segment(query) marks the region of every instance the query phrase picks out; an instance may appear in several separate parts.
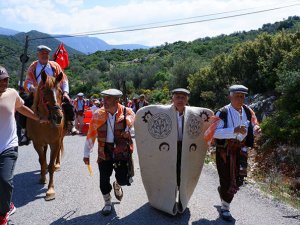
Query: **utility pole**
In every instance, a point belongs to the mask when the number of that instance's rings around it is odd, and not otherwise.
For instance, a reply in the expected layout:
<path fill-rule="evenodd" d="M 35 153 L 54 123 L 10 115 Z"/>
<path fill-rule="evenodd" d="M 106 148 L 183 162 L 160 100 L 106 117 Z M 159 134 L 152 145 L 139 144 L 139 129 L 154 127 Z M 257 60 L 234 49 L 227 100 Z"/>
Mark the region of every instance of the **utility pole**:
<path fill-rule="evenodd" d="M 24 49 L 24 53 L 20 56 L 20 60 L 22 64 L 22 67 L 20 76 L 19 87 L 22 87 L 23 85 L 23 78 L 25 69 L 25 65 L 27 61 L 28 63 L 29 58 L 27 54 L 28 47 L 29 37 L 27 34 L 26 37 Z"/>

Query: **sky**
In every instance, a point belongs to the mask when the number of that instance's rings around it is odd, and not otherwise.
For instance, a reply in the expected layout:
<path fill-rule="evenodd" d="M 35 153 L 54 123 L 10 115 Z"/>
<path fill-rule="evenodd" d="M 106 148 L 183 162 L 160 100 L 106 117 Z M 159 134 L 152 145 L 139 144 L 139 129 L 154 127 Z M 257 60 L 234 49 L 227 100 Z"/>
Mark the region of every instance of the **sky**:
<path fill-rule="evenodd" d="M 276 22 L 295 15 L 300 16 L 300 0 L 212 0 L 94 0 L 0 0 L 0 27 L 2 27 L 24 32 L 32 30 L 37 30 L 44 33 L 53 34 L 74 34 L 95 31 L 100 31 L 125 27 L 127 29 L 166 25 L 189 22 L 202 21 L 185 25 L 164 28 L 109 34 L 94 35 L 110 44 L 140 44 L 148 46 L 154 46 L 161 45 L 167 42 L 172 43 L 176 41 L 192 41 L 198 38 L 211 37 L 223 34 L 228 34 L 240 31 L 247 31 L 260 28 L 263 24 Z M 294 5 L 294 6 L 266 12 L 241 16 L 218 20 L 204 21 L 203 20 L 215 19 L 219 17 L 230 16 L 281 7 L 289 5 Z"/>

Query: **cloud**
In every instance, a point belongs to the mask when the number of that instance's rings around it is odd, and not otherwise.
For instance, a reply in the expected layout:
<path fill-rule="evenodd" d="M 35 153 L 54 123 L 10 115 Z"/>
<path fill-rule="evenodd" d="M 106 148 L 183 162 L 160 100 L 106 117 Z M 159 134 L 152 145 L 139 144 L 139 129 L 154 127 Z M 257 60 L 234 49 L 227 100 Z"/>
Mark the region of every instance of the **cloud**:
<path fill-rule="evenodd" d="M 34 29 L 42 32 L 56 34 L 70 34 L 93 31 L 98 31 L 106 29 L 143 24 L 156 23 L 162 21 L 173 21 L 175 23 L 199 20 L 213 18 L 217 16 L 210 16 L 181 21 L 174 21 L 178 19 L 241 9 L 248 9 L 250 10 L 236 12 L 231 14 L 243 13 L 252 11 L 265 9 L 288 4 L 296 1 L 286 1 L 283 3 L 279 0 L 266 0 L 264 1 L 256 0 L 176 0 L 128 1 L 120 5 L 108 5 L 107 3 L 103 6 L 95 4 L 92 6 L 86 7 L 84 0 L 29 0 L 25 1 L 17 0 L 10 0 L 5 7 L 0 5 L 0 16 L 4 16 L 5 20 L 5 24 L 13 24 L 16 26 L 7 28 L 15 29 L 19 27 L 25 27 L 29 30 Z M 264 13 L 214 21 L 193 24 L 189 25 L 133 32 L 102 35 L 97 36 L 111 44 L 130 43 L 138 43 L 152 46 L 180 40 L 189 41 L 202 37 L 219 35 L 223 33 L 228 34 L 237 31 L 256 29 L 266 23 L 270 23 L 281 20 L 290 16 L 296 15 L 299 10 L 299 6 Z M 169 24 L 167 23 L 162 23 L 155 25 Z M 229 14 L 217 15 L 224 16 Z"/>

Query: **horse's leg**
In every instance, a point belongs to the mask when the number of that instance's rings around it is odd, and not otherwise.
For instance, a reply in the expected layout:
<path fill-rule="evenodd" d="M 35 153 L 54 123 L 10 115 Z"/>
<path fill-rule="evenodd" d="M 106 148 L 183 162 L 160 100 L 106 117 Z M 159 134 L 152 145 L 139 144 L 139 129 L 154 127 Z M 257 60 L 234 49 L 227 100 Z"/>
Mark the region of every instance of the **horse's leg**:
<path fill-rule="evenodd" d="M 60 149 L 60 142 L 58 142 L 58 143 L 50 145 L 51 150 L 50 157 L 50 161 L 48 166 L 49 178 L 48 191 L 47 189 L 45 200 L 47 201 L 55 199 L 54 181 L 54 180 L 55 162 L 59 153 Z"/>
<path fill-rule="evenodd" d="M 63 156 L 64 148 L 63 140 L 62 138 L 61 143 L 60 149 L 59 151 L 56 158 L 55 165 L 55 171 L 59 171 L 60 170 L 61 158 L 62 154 Z"/>
<path fill-rule="evenodd" d="M 57 156 L 55 160 L 55 171 L 60 171 L 60 166 L 61 168 L 60 163 L 60 161 L 61 157 L 60 150 L 58 154 L 57 155 Z"/>
<path fill-rule="evenodd" d="M 34 145 L 34 147 L 36 150 L 39 156 L 39 161 L 41 168 L 40 180 L 38 181 L 42 184 L 46 184 L 46 180 L 47 166 L 46 156 L 47 152 L 47 145 L 45 146 L 38 146 Z"/>

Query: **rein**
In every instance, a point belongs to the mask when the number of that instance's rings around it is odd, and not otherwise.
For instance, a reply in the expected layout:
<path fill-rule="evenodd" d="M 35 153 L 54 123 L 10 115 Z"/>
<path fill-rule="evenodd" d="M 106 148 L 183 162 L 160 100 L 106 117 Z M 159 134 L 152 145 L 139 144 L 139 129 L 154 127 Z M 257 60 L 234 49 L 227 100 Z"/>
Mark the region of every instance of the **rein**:
<path fill-rule="evenodd" d="M 52 111 L 57 110 L 55 111 L 62 110 L 62 109 L 57 103 L 57 101 L 56 100 L 54 106 L 51 106 L 49 105 L 47 100 L 45 100 L 43 90 L 45 89 L 45 85 L 42 85 L 39 89 L 39 105 L 42 105 L 47 113 L 48 113 L 48 119 L 52 121 L 54 121 L 55 118 L 53 117 L 56 116 L 52 114 Z"/>

